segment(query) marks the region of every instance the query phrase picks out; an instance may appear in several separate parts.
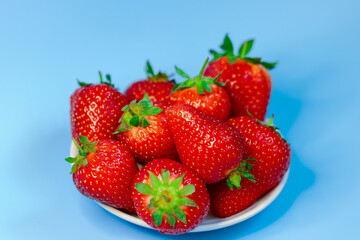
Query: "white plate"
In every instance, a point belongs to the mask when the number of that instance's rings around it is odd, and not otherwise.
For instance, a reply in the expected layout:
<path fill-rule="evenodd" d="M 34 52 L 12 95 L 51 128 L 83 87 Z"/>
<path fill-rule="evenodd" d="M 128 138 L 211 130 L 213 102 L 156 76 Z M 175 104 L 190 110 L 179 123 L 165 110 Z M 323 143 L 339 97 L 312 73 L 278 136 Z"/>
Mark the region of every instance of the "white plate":
<path fill-rule="evenodd" d="M 224 228 L 236 224 L 245 220 L 253 216 L 261 211 L 273 202 L 282 190 L 288 178 L 289 169 L 284 176 L 281 182 L 272 190 L 257 200 L 256 202 L 246 209 L 232 216 L 225 218 L 218 218 L 214 216 L 210 213 L 199 226 L 190 232 L 201 232 L 214 230 Z M 137 216 L 132 214 L 126 213 L 120 210 L 104 204 L 97 202 L 103 208 L 113 214 L 127 221 L 140 226 L 147 228 L 153 229 L 146 223 Z M 70 156 L 74 157 L 79 153 L 74 143 L 72 143 L 70 150 Z"/>

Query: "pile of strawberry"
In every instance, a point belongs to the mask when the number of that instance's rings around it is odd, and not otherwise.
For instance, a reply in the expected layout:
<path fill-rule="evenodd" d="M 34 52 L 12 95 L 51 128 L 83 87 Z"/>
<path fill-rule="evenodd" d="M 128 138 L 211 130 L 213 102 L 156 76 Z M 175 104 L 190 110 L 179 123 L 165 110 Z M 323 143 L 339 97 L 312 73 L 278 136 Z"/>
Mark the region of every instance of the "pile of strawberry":
<path fill-rule="evenodd" d="M 247 41 L 240 47 L 238 55 L 234 54 L 233 46 L 227 35 L 221 47 L 224 52 L 209 51 L 215 56 L 208 65 L 208 58 L 204 63 L 198 76 L 192 77 L 179 68 L 175 67 L 177 73 L 186 80 L 176 84 L 164 73 L 160 72 L 156 74 L 147 62 L 147 79 L 133 83 L 126 91 L 124 96 L 113 86 L 110 76 L 106 75 L 105 80 L 100 73 L 100 84 L 87 84 L 79 82 L 80 86 L 70 98 L 71 108 L 71 123 L 73 140 L 79 151 L 78 156 L 65 159 L 72 164 L 71 174 L 76 187 L 83 195 L 100 202 L 136 214 L 148 224 L 162 233 L 171 234 L 181 234 L 192 230 L 202 222 L 210 210 L 215 216 L 223 218 L 236 214 L 247 208 L 263 195 L 275 187 L 282 179 L 289 167 L 291 155 L 290 147 L 270 121 L 263 123 L 271 92 L 271 80 L 267 69 L 273 68 L 276 64 L 264 62 L 259 58 L 247 57 L 254 40 Z M 142 167 L 139 171 L 138 162 Z"/>

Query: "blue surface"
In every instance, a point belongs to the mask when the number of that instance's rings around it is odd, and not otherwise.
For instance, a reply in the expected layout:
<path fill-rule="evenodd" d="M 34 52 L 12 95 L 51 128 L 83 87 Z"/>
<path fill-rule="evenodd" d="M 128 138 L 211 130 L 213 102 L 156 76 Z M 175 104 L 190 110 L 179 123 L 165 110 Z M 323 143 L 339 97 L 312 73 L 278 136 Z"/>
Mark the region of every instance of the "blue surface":
<path fill-rule="evenodd" d="M 283 192 L 269 207 L 251 219 L 226 229 L 200 234 L 189 234 L 173 238 L 180 239 L 353 239 L 359 236 L 360 209 L 359 141 L 360 98 L 359 45 L 360 5 L 359 1 L 203 1 L 137 1 L 122 3 L 115 1 L 64 1 L 51 2 L 45 1 L 0 1 L 0 112 L 1 116 L 0 125 L 1 166 L 0 171 L 0 239 L 167 239 L 171 238 L 118 219 L 78 193 L 69 174 L 70 167 L 63 159 L 69 155 L 70 136 L 69 113 L 69 97 L 76 88 L 76 78 L 86 81 L 98 81 L 97 70 L 110 73 L 122 92 L 130 82 L 144 77 L 143 67 L 146 59 L 150 58 L 155 68 L 171 72 L 175 63 L 191 74 L 196 74 L 208 53 L 208 49 L 218 47 L 226 31 L 237 44 L 253 36 L 257 40 L 251 56 L 261 56 L 268 60 L 279 60 L 279 66 L 272 71 L 273 89 L 269 113 L 276 113 L 275 121 L 291 144 L 293 155 L 289 180 Z"/>

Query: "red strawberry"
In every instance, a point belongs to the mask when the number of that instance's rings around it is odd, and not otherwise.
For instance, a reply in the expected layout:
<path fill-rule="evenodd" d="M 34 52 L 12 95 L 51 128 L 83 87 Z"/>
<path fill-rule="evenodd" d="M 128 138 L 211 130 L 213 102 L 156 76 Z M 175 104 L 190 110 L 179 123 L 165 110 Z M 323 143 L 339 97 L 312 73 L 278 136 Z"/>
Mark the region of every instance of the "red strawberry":
<path fill-rule="evenodd" d="M 241 180 L 241 189 L 234 188 L 230 189 L 225 180 L 224 180 L 217 183 L 208 185 L 207 187 L 208 189 L 211 201 L 211 212 L 217 217 L 223 218 L 231 216 L 244 210 L 253 204 L 261 195 L 257 188 L 255 184 L 248 180 Z"/>
<path fill-rule="evenodd" d="M 166 122 L 165 114 L 162 112 L 164 107 L 162 104 L 157 103 L 153 107 L 153 102 L 149 100 L 149 96 L 145 93 L 144 98 L 138 102 L 134 100 L 122 109 L 124 112 L 121 118 L 121 123 L 118 129 L 115 133 L 118 133 L 117 138 L 128 147 L 135 157 L 138 162 L 145 164 L 156 158 L 166 158 L 177 159 L 177 155 L 175 145 L 169 128 Z"/>
<path fill-rule="evenodd" d="M 208 212 L 210 202 L 208 193 L 205 186 L 199 177 L 183 165 L 172 160 L 166 159 L 156 159 L 148 164 L 137 173 L 133 185 L 132 195 L 137 213 L 146 223 L 162 233 L 169 234 L 181 234 L 192 230 L 202 222 Z"/>
<path fill-rule="evenodd" d="M 199 175 L 205 183 L 213 183 L 218 182 L 225 178 L 240 165 L 243 153 L 243 146 L 241 136 L 237 130 L 218 120 L 208 116 L 192 106 L 184 104 L 179 104 L 167 108 L 165 112 L 175 143 L 181 162 Z"/>
<path fill-rule="evenodd" d="M 180 103 L 185 103 L 191 105 L 196 108 L 208 115 L 223 121 L 227 120 L 230 110 L 230 99 L 226 91 L 223 87 L 226 84 L 216 81 L 220 77 L 220 73 L 212 79 L 212 78 L 202 76 L 206 65 L 209 59 L 207 58 L 198 76 L 192 78 L 182 70 L 176 67 L 175 66 L 176 70 L 179 75 L 186 78 L 186 80 L 180 84 L 176 84 L 171 94 L 171 100 L 173 104 Z"/>
<path fill-rule="evenodd" d="M 282 179 L 289 167 L 291 156 L 291 151 L 289 145 L 279 134 L 274 126 L 270 126 L 272 118 L 267 125 L 253 118 L 246 116 L 242 116 L 230 119 L 227 123 L 231 126 L 239 130 L 245 141 L 245 147 L 244 158 L 257 159 L 250 168 L 250 172 L 255 177 L 256 183 L 253 183 L 246 179 L 241 182 L 241 188 L 235 188 L 223 181 L 219 183 L 209 186 L 209 191 L 211 198 L 211 209 L 214 214 L 219 217 L 227 217 L 242 211 L 253 203 L 261 196 L 277 186 Z"/>
<path fill-rule="evenodd" d="M 271 78 L 267 70 L 275 67 L 276 63 L 270 63 L 264 62 L 259 58 L 251 58 L 246 56 L 251 49 L 254 40 L 250 40 L 246 42 L 240 47 L 238 56 L 234 55 L 232 42 L 226 34 L 224 41 L 221 47 L 224 51 L 223 53 L 218 53 L 212 50 L 210 52 L 214 54 L 214 58 L 207 67 L 204 74 L 205 76 L 214 77 L 223 72 L 217 81 L 226 83 L 225 87 L 231 99 L 231 116 L 237 116 L 246 115 L 248 110 L 254 117 L 260 120 L 264 120 L 271 92 Z"/>
<path fill-rule="evenodd" d="M 110 75 L 106 75 L 106 79 L 104 82 L 100 72 L 100 84 L 92 85 L 79 82 L 80 87 L 73 94 L 70 99 L 71 108 L 70 109 L 71 120 L 72 136 L 77 140 L 79 135 L 86 136 L 92 141 L 95 141 L 103 139 L 113 139 L 116 137 L 112 134 L 118 125 L 118 122 L 121 116 L 121 109 L 129 103 L 128 99 L 112 86 Z"/>
<path fill-rule="evenodd" d="M 135 175 L 139 170 L 133 156 L 130 151 L 116 140 L 106 139 L 90 143 L 87 137 L 79 136 L 82 147 L 73 139 L 79 150 L 79 154 L 74 158 L 70 157 L 65 160 L 73 164 L 71 172 L 73 175 L 73 180 L 78 191 L 87 197 L 95 200 L 99 202 L 104 203 L 117 208 L 124 209 L 131 212 L 135 212 L 134 205 L 131 196 L 131 188 Z"/>
<path fill-rule="evenodd" d="M 145 80 L 138 81 L 129 86 L 125 93 L 129 100 L 136 100 L 140 101 L 143 97 L 144 93 L 148 93 L 151 100 L 163 103 L 166 107 L 170 105 L 170 93 L 174 86 L 174 80 L 169 80 L 169 76 L 164 73 L 160 72 L 155 74 L 148 60 L 147 62 L 146 67 L 147 77 L 149 77 Z"/>

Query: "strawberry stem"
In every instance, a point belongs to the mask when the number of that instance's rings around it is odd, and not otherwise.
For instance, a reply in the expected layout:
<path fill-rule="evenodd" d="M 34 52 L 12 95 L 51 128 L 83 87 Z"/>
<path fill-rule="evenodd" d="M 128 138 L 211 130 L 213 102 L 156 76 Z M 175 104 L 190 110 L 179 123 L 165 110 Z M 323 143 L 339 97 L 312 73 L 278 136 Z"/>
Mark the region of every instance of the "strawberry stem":
<path fill-rule="evenodd" d="M 83 149 L 74 138 L 73 136 L 72 139 L 74 143 L 78 149 L 80 154 L 81 155 L 86 157 L 87 155 L 85 151 Z"/>
<path fill-rule="evenodd" d="M 175 85 L 171 92 L 172 93 L 176 91 L 194 87 L 195 86 L 197 89 L 198 94 L 201 95 L 205 94 L 207 92 L 211 93 L 212 92 L 211 85 L 215 84 L 220 86 L 224 86 L 226 84 L 219 82 L 216 80 L 220 77 L 221 73 L 214 78 L 206 77 L 203 76 L 203 73 L 207 64 L 209 60 L 209 58 L 207 58 L 202 67 L 200 71 L 199 75 L 196 76 L 192 78 L 186 73 L 181 69 L 175 66 L 177 74 L 181 76 L 186 78 L 187 79 L 183 82 L 176 84 Z"/>
<path fill-rule="evenodd" d="M 267 124 L 268 127 L 271 126 L 272 123 L 274 118 L 274 114 L 273 113 L 268 123 Z"/>
<path fill-rule="evenodd" d="M 100 81 L 101 85 L 103 83 L 103 79 L 101 71 L 99 71 Z"/>
<path fill-rule="evenodd" d="M 85 166 L 88 164 L 87 157 L 87 153 L 91 152 L 96 154 L 97 150 L 97 149 L 93 147 L 99 143 L 96 141 L 90 143 L 89 139 L 85 136 L 78 136 L 79 140 L 82 144 L 82 148 L 79 144 L 75 139 L 73 136 L 72 139 L 79 151 L 79 153 L 75 158 L 71 157 L 64 159 L 68 162 L 73 164 L 71 170 L 70 174 L 73 174 L 76 170 L 81 168 L 81 166 Z"/>
<path fill-rule="evenodd" d="M 203 65 L 197 78 L 200 79 L 201 79 L 201 78 L 203 75 L 203 73 L 207 64 L 209 60 L 209 57 L 207 57 L 207 58 Z"/>

